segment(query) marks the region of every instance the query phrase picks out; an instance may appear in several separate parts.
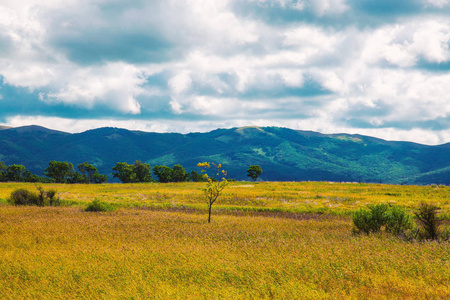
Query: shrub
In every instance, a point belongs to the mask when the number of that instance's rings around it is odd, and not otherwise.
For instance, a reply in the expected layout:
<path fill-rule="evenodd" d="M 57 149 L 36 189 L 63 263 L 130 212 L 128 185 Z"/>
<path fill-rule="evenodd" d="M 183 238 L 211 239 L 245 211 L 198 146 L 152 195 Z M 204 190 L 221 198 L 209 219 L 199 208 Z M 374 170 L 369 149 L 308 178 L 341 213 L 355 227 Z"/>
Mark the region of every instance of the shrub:
<path fill-rule="evenodd" d="M 386 212 L 389 207 L 387 204 L 378 204 L 376 205 L 372 205 L 368 206 L 369 210 L 363 209 L 356 211 L 353 215 L 353 223 L 357 229 L 356 232 L 362 232 L 367 234 L 377 232 L 381 230 L 381 227 L 385 225 L 387 221 L 387 216 Z"/>
<path fill-rule="evenodd" d="M 105 212 L 114 210 L 114 207 L 111 205 L 105 202 L 98 199 L 95 199 L 89 204 L 85 210 L 85 211 L 90 212 Z"/>
<path fill-rule="evenodd" d="M 56 198 L 57 190 L 52 190 L 46 191 L 41 187 L 36 187 L 40 194 L 36 194 L 23 188 L 14 190 L 11 194 L 10 199 L 7 201 L 11 204 L 16 205 L 27 205 L 48 206 L 60 206 L 60 199 Z"/>
<path fill-rule="evenodd" d="M 397 206 L 391 206 L 387 204 L 368 205 L 369 210 L 365 209 L 361 209 L 353 214 L 353 223 L 357 229 L 353 231 L 357 233 L 362 232 L 367 234 L 372 233 L 379 232 L 384 225 L 386 232 L 397 235 L 404 235 L 407 230 L 410 230 L 415 226 L 411 216 L 407 212 L 404 208 Z"/>
<path fill-rule="evenodd" d="M 427 239 L 434 240 L 439 239 L 441 233 L 440 230 L 441 221 L 437 215 L 440 208 L 432 204 L 422 203 L 419 207 L 419 211 L 415 213 L 415 215 L 419 222 L 420 227 L 419 232 L 419 238 L 429 240 Z"/>
<path fill-rule="evenodd" d="M 357 233 L 362 232 L 368 234 L 375 231 L 377 229 L 372 226 L 372 224 L 371 220 L 372 216 L 371 212 L 365 209 L 361 209 L 353 213 L 353 223 L 356 228 L 356 231 L 354 228 L 354 232 Z"/>
<path fill-rule="evenodd" d="M 408 230 L 413 229 L 415 225 L 411 215 L 407 213 L 407 212 L 403 207 L 397 206 L 392 206 L 387 212 L 387 218 L 385 226 L 386 226 L 386 231 L 393 234 L 398 235 L 404 234 Z"/>
<path fill-rule="evenodd" d="M 40 201 L 39 200 L 39 196 L 34 193 L 25 189 L 21 188 L 22 189 L 17 189 L 12 192 L 8 201 L 10 204 L 17 205 L 39 205 Z"/>

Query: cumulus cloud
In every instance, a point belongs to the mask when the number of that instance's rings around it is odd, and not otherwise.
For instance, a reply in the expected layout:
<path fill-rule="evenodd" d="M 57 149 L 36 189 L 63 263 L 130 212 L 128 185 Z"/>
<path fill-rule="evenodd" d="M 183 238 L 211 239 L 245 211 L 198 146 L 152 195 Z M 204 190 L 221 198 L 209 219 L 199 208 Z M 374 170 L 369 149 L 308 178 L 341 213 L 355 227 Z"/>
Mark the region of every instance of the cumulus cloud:
<path fill-rule="evenodd" d="M 450 41 L 450 23 L 447 19 L 435 20 L 420 20 L 420 19 L 402 24 L 398 24 L 382 27 L 376 30 L 367 39 L 367 46 L 364 53 L 365 57 L 373 62 L 377 63 L 383 60 L 390 64 L 402 67 L 410 67 L 416 65 L 420 58 L 433 63 L 440 63 L 448 61 L 450 57 L 449 45 Z"/>
<path fill-rule="evenodd" d="M 450 110 L 450 78 L 447 72 L 450 68 L 450 4 L 448 0 L 314 0 L 176 0 L 162 1 L 46 0 L 40 1 L 19 0 L 0 2 L 0 122 L 14 126 L 32 123 L 43 125 L 57 124 L 60 130 L 80 130 L 111 124 L 132 129 L 187 132 L 242 125 L 270 125 L 325 132 L 344 132 L 368 134 L 390 139 L 406 139 L 428 143 L 448 142 Z"/>
<path fill-rule="evenodd" d="M 140 70 L 133 66 L 122 63 L 112 63 L 103 66 L 82 68 L 73 71 L 70 75 L 66 75 L 68 83 L 57 91 L 48 93 L 46 96 L 41 98 L 46 101 L 59 101 L 74 105 L 82 105 L 91 108 L 98 103 L 114 107 L 125 113 L 137 114 L 140 113 L 140 106 L 135 97 L 145 92 L 141 86 L 145 81 L 144 74 Z"/>

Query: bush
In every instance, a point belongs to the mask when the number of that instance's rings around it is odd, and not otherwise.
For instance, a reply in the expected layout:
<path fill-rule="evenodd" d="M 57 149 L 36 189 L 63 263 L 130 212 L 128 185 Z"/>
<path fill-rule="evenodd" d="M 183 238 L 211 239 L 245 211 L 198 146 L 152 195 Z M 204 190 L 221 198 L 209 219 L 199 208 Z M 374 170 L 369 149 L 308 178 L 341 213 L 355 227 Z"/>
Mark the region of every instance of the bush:
<path fill-rule="evenodd" d="M 361 209 L 353 214 L 353 223 L 357 229 L 353 231 L 357 233 L 362 232 L 366 234 L 379 232 L 384 225 L 386 232 L 397 235 L 404 235 L 406 231 L 411 229 L 415 226 L 411 216 L 407 212 L 404 208 L 397 206 L 391 206 L 387 204 L 368 205 L 369 210 L 365 209 Z"/>
<path fill-rule="evenodd" d="M 419 210 L 415 215 L 419 222 L 420 227 L 419 232 L 419 238 L 427 240 L 438 240 L 441 234 L 440 226 L 442 221 L 437 215 L 440 208 L 436 206 L 431 204 L 421 203 Z"/>
<path fill-rule="evenodd" d="M 387 212 L 387 218 L 385 226 L 386 226 L 386 231 L 395 235 L 400 235 L 404 234 L 408 230 L 413 229 L 415 224 L 413 220 L 412 215 L 408 214 L 406 210 L 399 206 L 392 206 Z"/>
<path fill-rule="evenodd" d="M 46 191 L 41 187 L 37 187 L 39 194 L 36 194 L 23 188 L 14 190 L 11 194 L 10 199 L 7 201 L 11 204 L 16 205 L 26 205 L 47 206 L 60 206 L 60 199 L 56 197 L 57 191 L 52 189 L 53 190 Z"/>
<path fill-rule="evenodd" d="M 381 227 L 385 225 L 387 221 L 387 216 L 386 212 L 389 207 L 387 204 L 379 204 L 373 205 L 368 206 L 369 210 L 361 209 L 353 214 L 353 223 L 357 229 L 356 232 L 362 232 L 367 234 L 377 232 L 381 230 Z"/>
<path fill-rule="evenodd" d="M 105 212 L 114 210 L 114 207 L 111 205 L 105 202 L 98 199 L 95 199 L 89 204 L 85 210 L 85 211 L 90 212 Z"/>
<path fill-rule="evenodd" d="M 8 201 L 10 204 L 17 205 L 39 205 L 39 196 L 34 193 L 25 189 L 21 188 L 22 189 L 17 189 L 12 192 Z"/>

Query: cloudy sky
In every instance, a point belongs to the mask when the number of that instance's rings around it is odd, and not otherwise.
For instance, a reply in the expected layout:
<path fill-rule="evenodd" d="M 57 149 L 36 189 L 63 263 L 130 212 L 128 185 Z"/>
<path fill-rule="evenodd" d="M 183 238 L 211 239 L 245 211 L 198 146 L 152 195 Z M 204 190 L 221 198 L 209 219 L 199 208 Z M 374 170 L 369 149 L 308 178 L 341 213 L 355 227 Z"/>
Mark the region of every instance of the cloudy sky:
<path fill-rule="evenodd" d="M 148 131 L 183 133 L 249 125 L 278 126 L 329 133 L 357 133 L 393 140 L 405 140 L 428 144 L 450 143 L 450 0 L 160 0 L 0 0 L 0 124 L 11 126 L 35 124 L 70 132 L 79 132 L 93 128 L 109 126 Z"/>

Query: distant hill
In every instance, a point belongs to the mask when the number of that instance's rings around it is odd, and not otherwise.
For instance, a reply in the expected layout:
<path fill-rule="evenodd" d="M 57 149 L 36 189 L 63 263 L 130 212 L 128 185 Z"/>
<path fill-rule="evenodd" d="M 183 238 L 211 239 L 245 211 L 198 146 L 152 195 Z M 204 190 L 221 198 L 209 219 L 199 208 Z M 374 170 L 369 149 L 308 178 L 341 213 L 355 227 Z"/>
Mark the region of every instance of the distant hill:
<path fill-rule="evenodd" d="M 198 162 L 209 161 L 221 163 L 228 172 L 228 177 L 240 180 L 248 179 L 245 172 L 249 165 L 258 164 L 263 168 L 262 180 L 295 181 L 350 181 L 416 184 L 450 184 L 450 144 L 430 146 L 407 142 L 393 142 L 366 136 L 343 134 L 322 134 L 315 132 L 294 130 L 276 127 L 247 127 L 215 130 L 207 133 L 178 134 L 174 133 L 155 133 L 112 128 L 101 128 L 75 134 L 56 131 L 37 126 L 0 129 L 0 160 L 8 164 L 22 164 L 35 174 L 42 175 L 50 160 L 67 161 L 72 162 L 75 166 L 85 161 L 95 165 L 102 174 L 108 174 L 112 180 L 111 169 L 118 161 L 131 163 L 138 160 L 154 165 L 163 165 L 172 166 L 179 163 L 185 167 L 187 171 L 195 170 Z"/>

